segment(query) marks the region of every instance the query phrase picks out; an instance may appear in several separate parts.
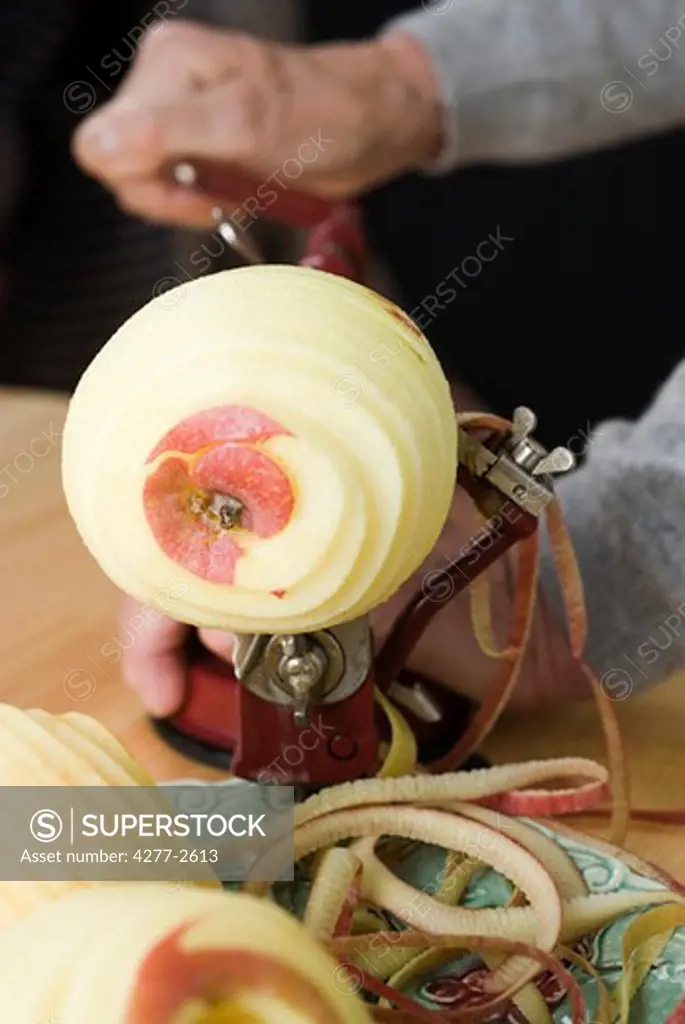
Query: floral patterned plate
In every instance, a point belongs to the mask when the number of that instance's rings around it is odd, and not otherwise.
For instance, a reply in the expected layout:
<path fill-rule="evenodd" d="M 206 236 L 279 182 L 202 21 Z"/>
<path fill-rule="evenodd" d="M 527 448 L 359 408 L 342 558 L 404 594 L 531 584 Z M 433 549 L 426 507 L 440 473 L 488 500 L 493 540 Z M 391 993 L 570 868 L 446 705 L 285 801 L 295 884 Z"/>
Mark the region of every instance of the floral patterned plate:
<path fill-rule="evenodd" d="M 591 893 L 609 893 L 629 890 L 654 891 L 669 890 L 675 883 L 665 875 L 628 854 L 623 854 L 599 840 L 592 840 L 564 828 L 522 819 L 548 835 L 573 859 Z M 685 932 L 684 928 L 676 930 L 631 1003 L 630 1024 L 664 1024 L 677 1004 L 685 998 Z M 464 980 L 482 968 L 476 957 L 462 956 L 407 987 L 403 991 L 425 1007 L 446 1013 L 458 1010 L 465 991 Z M 610 989 L 615 985 L 621 974 L 623 932 L 636 915 L 648 908 L 624 915 L 574 948 L 593 965 Z M 444 862 L 444 850 L 417 844 L 403 860 L 398 874 L 417 889 L 433 893 Z M 486 869 L 472 879 L 462 904 L 474 908 L 505 906 L 512 894 L 512 886 L 494 870 Z M 565 993 L 551 975 L 545 974 L 538 979 L 538 985 L 556 1024 L 571 1024 L 572 1017 Z M 597 989 L 594 980 L 578 968 L 570 967 L 581 989 L 587 1009 L 587 1021 L 594 1022 L 597 1006 Z M 301 890 L 282 893 L 279 901 L 294 913 L 302 912 L 305 884 Z M 495 1018 L 498 1024 L 526 1024 L 526 1020 L 514 1007 L 508 1015 Z M 390 920 L 387 927 L 402 927 Z"/>
<path fill-rule="evenodd" d="M 521 819 L 552 838 L 574 861 L 591 893 L 610 893 L 629 890 L 661 891 L 670 889 L 669 879 L 629 855 L 618 856 L 618 851 L 600 842 L 589 847 L 587 837 L 537 822 Z M 631 1004 L 630 1024 L 663 1024 L 675 1007 L 685 996 L 685 929 L 677 929 L 662 954 L 655 963 Z M 460 993 L 464 992 L 463 980 L 482 968 L 476 957 L 462 956 L 422 979 L 420 983 L 407 986 L 404 991 L 426 1007 L 447 1012 L 459 1009 Z M 642 910 L 624 915 L 574 947 L 592 965 L 611 989 L 621 976 L 622 935 L 629 924 Z M 490 869 L 485 869 L 473 878 L 463 901 L 464 906 L 479 908 L 504 906 L 512 894 L 512 887 L 502 876 Z M 401 873 L 403 878 L 419 889 L 429 887 L 439 872 L 444 858 L 444 851 L 423 846 L 414 850 L 403 862 Z M 538 985 L 556 1024 L 570 1024 L 572 1018 L 565 993 L 553 976 L 547 974 L 538 979 Z M 596 1020 L 597 990 L 594 980 L 578 968 L 570 967 L 582 991 L 590 1021 Z M 525 1018 L 514 1008 L 507 1017 L 496 1018 L 502 1024 L 525 1024 Z"/>
<path fill-rule="evenodd" d="M 581 873 L 590 892 L 601 894 L 630 890 L 662 892 L 678 885 L 666 874 L 631 855 L 617 850 L 600 840 L 590 839 L 561 825 L 521 819 L 552 838 L 572 859 Z M 685 998 L 685 927 L 674 931 L 670 941 L 654 964 L 631 1004 L 630 1024 L 664 1024 L 678 1003 Z M 467 954 L 404 988 L 405 993 L 426 1007 L 446 1013 L 458 1010 L 465 990 L 464 979 L 482 969 L 478 959 Z M 611 990 L 621 976 L 623 932 L 630 923 L 643 909 L 623 915 L 574 947 L 592 965 Z M 418 890 L 434 892 L 444 861 L 444 850 L 414 843 L 403 859 L 398 874 Z M 512 894 L 511 884 L 492 869 L 485 868 L 473 877 L 462 902 L 465 907 L 482 908 L 505 906 Z M 566 994 L 551 975 L 543 974 L 537 983 L 556 1024 L 571 1024 L 572 1019 Z M 293 883 L 278 885 L 276 895 L 280 904 L 298 917 L 303 912 L 309 884 L 301 877 Z M 590 1022 L 594 1021 L 597 1005 L 597 989 L 593 979 L 577 967 L 569 967 L 582 991 Z M 507 1017 L 496 1017 L 497 1024 L 526 1024 L 526 1020 L 514 1007 Z M 388 920 L 387 929 L 403 927 L 400 922 Z M 217 785 L 230 785 L 232 780 Z"/>

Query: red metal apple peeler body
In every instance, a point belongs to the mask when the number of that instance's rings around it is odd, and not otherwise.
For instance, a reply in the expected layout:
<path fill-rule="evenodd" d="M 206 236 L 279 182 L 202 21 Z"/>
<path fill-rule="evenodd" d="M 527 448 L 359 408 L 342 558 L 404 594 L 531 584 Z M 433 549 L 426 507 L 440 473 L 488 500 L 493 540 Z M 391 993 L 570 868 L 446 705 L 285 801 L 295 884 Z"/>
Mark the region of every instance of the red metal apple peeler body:
<path fill-rule="evenodd" d="M 408 657 L 433 616 L 517 542 L 533 533 L 553 494 L 553 477 L 573 467 L 573 455 L 561 447 L 547 453 L 531 436 L 537 422 L 532 411 L 522 407 L 514 412 L 512 429 L 477 438 L 474 432 L 461 428 L 458 485 L 464 487 L 486 518 L 486 524 L 440 573 L 432 573 L 406 607 L 381 649 L 375 652 L 368 619 L 342 623 L 313 634 L 240 636 L 231 668 L 195 644 L 188 652 L 189 683 L 185 703 L 173 717 L 157 724 L 163 735 L 184 753 L 253 781 L 314 788 L 376 774 L 386 726 L 375 698 L 375 687 L 392 698 L 416 734 L 421 763 L 449 763 L 449 751 L 469 721 L 471 705 L 433 680 L 420 679 L 404 670 Z M 367 276 L 368 258 L 360 210 L 353 204 L 336 202 L 283 189 L 262 206 L 264 216 L 308 231 L 300 263 L 363 283 Z M 174 180 L 219 202 L 229 202 L 238 212 L 228 217 L 218 205 L 214 211 L 218 234 L 248 263 L 267 262 L 249 233 L 244 211 L 260 205 L 258 184 L 216 166 L 185 163 L 173 167 Z"/>

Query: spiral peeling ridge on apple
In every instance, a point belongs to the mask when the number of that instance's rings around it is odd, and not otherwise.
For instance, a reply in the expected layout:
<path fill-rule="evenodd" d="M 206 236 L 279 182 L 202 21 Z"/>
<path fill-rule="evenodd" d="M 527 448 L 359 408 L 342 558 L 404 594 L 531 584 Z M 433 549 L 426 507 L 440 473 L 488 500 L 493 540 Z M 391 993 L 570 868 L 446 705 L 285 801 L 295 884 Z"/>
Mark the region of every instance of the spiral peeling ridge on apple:
<path fill-rule="evenodd" d="M 79 713 L 52 714 L 41 709 L 22 710 L 0 703 L 0 787 L 30 786 L 40 788 L 58 786 L 88 787 L 81 797 L 82 804 L 93 787 L 123 787 L 119 807 L 126 810 L 133 787 L 155 787 L 154 779 L 96 719 Z M 24 880 L 0 880 L 0 930 L 14 924 L 42 904 L 58 900 L 76 890 L 98 887 L 104 883 L 74 879 L 55 880 L 38 877 Z M 19 812 L 13 820 L 6 816 L 5 827 L 0 833 L 0 859 L 12 857 L 12 829 L 26 827 L 23 815 Z M 219 887 L 218 881 L 207 871 L 207 878 L 198 882 L 201 886 Z M 142 798 L 152 812 L 159 809 L 154 800 L 146 795 Z M 141 797 L 134 802 L 139 809 Z"/>
<path fill-rule="evenodd" d="M 359 996 L 331 983 L 337 966 L 334 958 L 305 931 L 298 921 L 270 902 L 249 896 L 188 888 L 165 894 L 152 883 L 134 882 L 88 889 L 44 905 L 0 935 L 1 983 L 4 1019 L 13 1024 L 35 1024 L 42 1020 L 75 1024 L 163 1024 L 236 1024 L 240 1022 L 297 1024 L 370 1024 L 372 1018 Z"/>
<path fill-rule="evenodd" d="M 155 298 L 121 327 L 87 369 L 72 398 L 64 434 L 63 481 L 69 508 L 85 543 L 102 568 L 121 589 L 185 622 L 239 632 L 297 632 L 321 628 L 365 614 L 397 591 L 428 555 L 447 517 L 456 477 L 457 430 L 449 386 L 427 341 L 406 313 L 368 288 L 307 267 L 263 266 L 227 271 L 187 284 L 184 301 L 171 311 Z"/>

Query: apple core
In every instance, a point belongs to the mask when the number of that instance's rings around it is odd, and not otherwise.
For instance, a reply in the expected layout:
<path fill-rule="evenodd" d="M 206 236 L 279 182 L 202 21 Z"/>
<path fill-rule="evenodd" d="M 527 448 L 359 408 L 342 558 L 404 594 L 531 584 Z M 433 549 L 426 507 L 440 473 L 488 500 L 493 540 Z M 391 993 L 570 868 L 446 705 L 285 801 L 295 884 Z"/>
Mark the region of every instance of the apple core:
<path fill-rule="evenodd" d="M 207 581 L 229 585 L 234 583 L 236 565 L 242 554 L 246 537 L 269 538 L 281 532 L 291 519 L 295 505 L 294 488 L 285 470 L 265 448 L 272 437 L 289 435 L 289 431 L 257 410 L 236 406 L 226 406 L 203 411 L 184 420 L 169 431 L 155 447 L 146 461 L 149 467 L 143 494 L 145 517 L 158 545 L 175 563 Z"/>

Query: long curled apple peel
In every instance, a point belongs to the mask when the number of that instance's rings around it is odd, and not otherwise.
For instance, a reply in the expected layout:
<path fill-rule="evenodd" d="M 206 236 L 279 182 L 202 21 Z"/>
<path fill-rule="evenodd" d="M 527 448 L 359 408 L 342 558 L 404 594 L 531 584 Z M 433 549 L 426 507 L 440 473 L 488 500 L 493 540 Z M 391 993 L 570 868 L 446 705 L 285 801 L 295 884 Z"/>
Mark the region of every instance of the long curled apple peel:
<path fill-rule="evenodd" d="M 419 924 L 403 933 L 391 932 L 364 936 L 332 937 L 328 943 L 330 949 L 356 967 L 364 987 L 371 992 L 379 993 L 378 979 L 368 974 L 373 968 L 373 951 L 381 949 L 426 951 L 424 960 L 416 965 L 419 976 L 429 970 L 432 965 L 426 961 L 442 947 L 451 946 L 453 956 L 458 950 L 474 952 L 506 951 L 512 954 L 509 963 L 531 959 L 538 962 L 537 975 L 542 963 L 558 976 L 561 964 L 546 950 L 535 944 L 531 930 L 532 922 L 524 923 L 525 912 L 474 910 L 461 912 L 477 923 L 481 921 L 486 934 L 464 930 L 465 920 L 444 935 L 427 930 L 427 921 L 432 908 L 424 908 Z M 673 894 L 665 892 L 618 893 L 614 896 L 582 897 L 564 903 L 565 923 L 558 938 L 563 941 L 576 941 L 584 935 L 596 931 L 608 921 L 633 910 L 674 899 Z M 450 1020 L 495 1020 L 493 1014 L 526 989 L 521 975 L 505 988 L 493 984 L 493 980 L 502 976 L 501 967 L 489 973 L 483 970 L 478 988 L 464 992 L 464 1000 L 476 1005 L 473 1009 L 448 1016 Z M 397 999 L 390 982 L 383 989 L 384 997 L 398 1007 L 406 1007 L 406 1001 Z M 406 894 L 401 892 L 398 907 L 416 905 L 416 899 L 410 902 Z M 541 1012 L 530 1017 L 532 1024 L 541 1024 L 549 1017 Z M 585 1019 L 576 1003 L 573 1019 L 583 1023 Z M 667 914 L 672 911 L 685 914 L 685 906 L 661 909 Z M 394 981 L 405 983 L 410 977 L 404 972 Z M 610 1024 L 611 1019 L 601 1015 L 596 1020 Z M 416 1014 L 415 1021 L 424 1020 L 424 1015 Z M 379 975 L 387 975 L 388 963 Z M 607 1001 L 602 996 L 600 1012 Z M 571 961 L 578 955 L 572 952 Z"/>
<path fill-rule="evenodd" d="M 504 649 L 497 649 L 491 621 L 488 577 L 486 573 L 475 581 L 470 593 L 473 630 L 483 652 L 499 662 L 498 669 L 490 689 L 474 718 L 449 752 L 428 767 L 433 772 L 445 771 L 461 763 L 478 748 L 491 731 L 506 707 L 518 680 L 529 641 L 536 605 L 539 556 L 539 536 L 537 532 L 519 542 L 517 555 L 518 567 L 514 600 L 507 640 Z M 604 697 L 594 672 L 582 661 L 587 634 L 587 622 L 582 582 L 572 545 L 565 527 L 559 503 L 554 499 L 546 509 L 546 523 L 564 600 L 572 655 L 582 667 L 595 698 L 604 732 L 611 771 L 612 803 L 611 840 L 618 844 L 623 843 L 629 824 L 629 811 L 627 769 L 615 713 Z M 501 808 L 517 814 L 551 814 L 586 809 L 587 805 L 566 806 L 563 794 L 556 794 L 553 804 L 544 794 L 530 794 L 517 799 L 511 796 Z M 507 431 L 512 428 L 511 422 L 498 416 L 477 412 L 457 414 L 457 422 L 462 429 Z"/>
<path fill-rule="evenodd" d="M 512 953 L 525 952 L 535 957 L 559 983 L 570 999 L 573 1024 L 586 1024 L 586 1013 L 582 994 L 575 979 L 563 968 L 563 963 L 578 966 L 592 976 L 597 987 L 598 1003 L 594 1020 L 596 1024 L 610 1024 L 618 1019 L 621 1024 L 627 1024 L 630 1013 L 630 1004 L 639 987 L 634 975 L 640 973 L 640 982 L 646 975 L 675 928 L 685 926 L 685 907 L 664 905 L 645 912 L 628 925 L 624 933 L 622 944 L 622 975 L 613 992 L 609 991 L 594 967 L 574 950 L 563 946 L 557 948 L 557 959 L 540 950 L 534 951 L 526 944 L 506 939 L 483 939 L 478 936 L 463 937 L 458 944 L 451 936 L 429 937 L 412 934 L 401 936 L 404 946 L 419 949 L 431 945 L 394 979 L 396 984 L 403 984 L 430 971 L 443 962 L 453 959 L 455 953 L 461 951 L 481 951 L 484 961 L 489 952 L 495 949 Z M 449 1011 L 443 1019 L 457 1021 L 493 1019 L 491 1015 L 496 1008 L 494 1002 L 484 1005 L 476 988 L 463 991 L 462 1008 L 455 1013 Z M 356 967 L 362 981 L 373 991 L 384 991 L 380 1006 L 385 1006 L 394 997 L 390 986 L 381 986 L 369 980 L 363 971 Z M 681 1024 L 685 1017 L 685 1000 L 681 1000 L 669 1016 L 666 1024 Z M 535 1024 L 547 1024 L 551 1019 L 545 1008 L 527 1018 Z M 344 956 L 350 941 L 337 939 L 330 946 Z M 391 1010 L 386 1018 L 382 1009 L 374 1020 L 394 1021 Z M 472 1010 L 467 1005 L 481 1002 Z M 417 1021 L 425 1019 L 417 1014 L 413 1019 Z M 502 1007 L 505 996 L 496 1005 Z"/>
<path fill-rule="evenodd" d="M 592 806 L 605 797 L 609 775 L 607 769 L 592 760 L 577 757 L 534 761 L 434 776 L 422 774 L 384 780 L 361 779 L 324 790 L 295 807 L 295 823 L 297 828 L 322 815 L 349 808 L 390 804 L 435 805 L 458 800 L 490 805 L 502 802 L 508 795 L 520 793 L 525 797 L 530 787 L 550 781 L 567 780 L 576 784 L 566 786 L 561 790 L 545 790 L 551 800 L 557 795 L 562 796 L 564 805 L 583 803 Z"/>
<path fill-rule="evenodd" d="M 410 958 L 407 962 L 387 983 L 390 988 L 403 989 L 407 984 L 420 979 L 443 964 L 443 950 L 433 948 L 417 954 L 414 949 L 406 947 L 404 951 Z M 516 1024 L 533 1020 L 538 1024 L 554 1024 L 546 1003 L 538 987 L 532 983 L 523 987 L 512 996 L 511 1004 L 519 1013 L 514 1017 Z M 439 975 L 426 984 L 424 991 L 428 992 L 439 1005 L 447 1005 L 449 1015 L 454 1015 L 454 1000 L 455 990 L 449 976 L 442 980 Z M 470 1004 L 482 1002 L 482 994 L 479 990 L 480 972 L 475 971 L 468 974 L 469 984 L 476 982 L 475 991 L 469 992 L 465 986 L 460 986 L 457 990 L 457 997 L 463 1009 Z M 478 954 L 486 968 L 492 969 L 507 955 L 478 948 Z M 379 1005 L 384 1006 L 389 1002 L 384 998 Z"/>
<path fill-rule="evenodd" d="M 372 834 L 393 834 L 444 846 L 449 849 L 464 849 L 474 842 L 479 834 L 489 830 L 457 815 L 448 815 L 429 809 L 372 807 L 341 812 L 319 818 L 298 830 L 295 836 L 295 855 L 301 857 L 343 839 Z M 496 840 L 486 859 L 526 892 L 536 911 L 538 945 L 549 950 L 553 949 L 561 929 L 561 904 L 557 888 L 550 875 L 540 876 L 536 860 L 522 848 L 513 849 L 514 844 L 503 836 L 491 834 Z M 404 901 L 404 890 L 391 908 L 386 905 L 382 893 L 367 886 L 370 877 L 362 873 L 362 895 L 383 909 L 392 910 L 399 918 L 415 917 L 415 913 Z M 513 977 L 519 975 L 529 981 L 529 963 L 514 963 L 502 968 L 491 979 L 492 990 L 508 985 Z M 478 919 L 478 913 L 445 907 L 445 917 L 455 917 L 461 922 L 465 918 Z M 422 923 L 424 930 L 444 931 L 442 922 L 436 922 L 437 907 L 431 916 L 426 915 Z M 467 931 L 462 925 L 454 930 Z"/>
<path fill-rule="evenodd" d="M 518 561 L 515 595 L 508 636 L 504 648 L 497 649 L 491 621 L 488 574 L 477 578 L 471 589 L 472 622 L 475 635 L 484 653 L 498 660 L 498 669 L 490 690 L 478 711 L 455 745 L 444 756 L 424 767 L 435 774 L 456 767 L 475 751 L 490 732 L 508 703 L 518 679 L 529 641 L 536 606 L 539 553 L 539 535 L 535 533 L 519 542 L 515 556 Z M 617 723 L 612 707 L 604 698 L 595 675 L 582 659 L 587 629 L 582 583 L 573 551 L 557 501 L 552 501 L 547 510 L 547 524 L 566 607 L 572 652 L 587 678 L 597 704 L 606 740 L 611 779 L 612 810 L 611 841 L 621 844 L 629 824 L 627 770 Z M 507 793 L 491 803 L 512 814 L 551 815 L 585 811 L 598 803 L 598 792 L 545 792 Z M 505 431 L 513 425 L 503 418 L 481 413 L 458 414 L 458 423 L 462 428 Z M 433 604 L 429 615 L 422 615 L 422 629 L 426 628 L 431 616 L 437 613 L 437 605 Z M 414 629 L 412 633 L 414 644 L 421 633 Z M 392 635 L 386 643 L 389 648 L 395 639 Z M 397 734 L 397 745 L 401 747 L 401 737 Z"/>
<path fill-rule="evenodd" d="M 537 962 L 539 971 L 546 969 L 569 995 L 572 1013 L 572 1024 L 585 1024 L 585 1005 L 578 983 L 558 959 L 550 954 L 524 943 L 504 938 L 485 939 L 478 935 L 458 937 L 442 936 L 431 937 L 432 948 L 426 949 L 426 939 L 419 936 L 411 936 L 413 948 L 424 950 L 397 980 L 403 985 L 453 959 L 458 952 L 472 951 L 482 953 L 485 959 L 494 951 L 514 956 L 531 956 Z M 505 992 L 495 999 L 484 999 L 482 989 L 475 985 L 471 988 L 464 988 L 459 1010 L 434 1013 L 434 1021 L 442 1020 L 463 1022 L 483 1020 L 493 1020 L 497 1010 L 504 1010 L 520 990 Z M 394 997 L 389 985 L 383 986 L 369 980 L 364 972 L 360 972 L 369 988 L 383 994 L 382 1005 L 388 1005 Z M 547 1024 L 551 1019 L 547 1010 L 536 999 L 537 1024 L 542 1020 Z M 606 1024 L 599 1020 L 595 1024 Z"/>
<path fill-rule="evenodd" d="M 429 766 L 432 772 L 442 771 L 463 763 L 480 745 L 489 734 L 507 705 L 518 680 L 531 631 L 536 602 L 539 549 L 539 536 L 535 533 L 521 541 L 517 552 L 519 572 L 506 649 L 498 654 L 502 661 L 490 690 L 467 728 L 449 753 Z"/>
<path fill-rule="evenodd" d="M 494 1020 L 493 1014 L 516 996 L 525 1001 L 527 987 L 540 971 L 540 954 L 550 956 L 558 944 L 577 941 L 624 914 L 660 903 L 674 903 L 685 909 L 685 898 L 669 889 L 589 896 L 570 856 L 529 822 L 509 819 L 499 812 L 483 807 L 483 802 L 515 792 L 526 793 L 521 787 L 564 779 L 577 780 L 576 789 L 583 791 L 591 778 L 596 800 L 607 780 L 607 771 L 592 761 L 568 758 L 437 776 L 420 775 L 382 780 L 360 780 L 323 791 L 296 807 L 295 858 L 302 859 L 317 851 L 329 850 L 317 867 L 304 921 L 317 937 L 357 969 L 368 992 L 383 993 L 399 1013 L 409 1014 L 406 996 L 393 990 L 392 978 L 412 962 L 411 951 L 427 951 L 447 944 L 474 952 L 483 948 L 488 969 L 481 972 L 478 991 L 466 993 L 477 1004 L 447 1020 Z M 391 860 L 381 859 L 380 838 L 390 835 L 408 837 L 449 850 L 460 850 L 463 858 L 494 867 L 528 897 L 524 904 L 494 909 L 472 909 L 449 899 L 442 871 L 432 892 L 417 890 L 397 875 Z M 403 932 L 359 932 L 368 906 L 377 908 L 405 925 Z M 502 939 L 516 944 L 521 956 L 494 956 Z M 570 786 L 561 792 L 568 810 L 573 810 Z M 536 1012 L 530 1018 L 531 1024 L 548 1024 L 547 1017 Z M 416 1010 L 414 1021 L 443 1019 Z M 349 847 L 337 848 L 337 843 L 357 838 Z M 339 930 L 343 907 L 345 935 Z M 525 1005 L 538 1005 L 531 996 Z"/>

